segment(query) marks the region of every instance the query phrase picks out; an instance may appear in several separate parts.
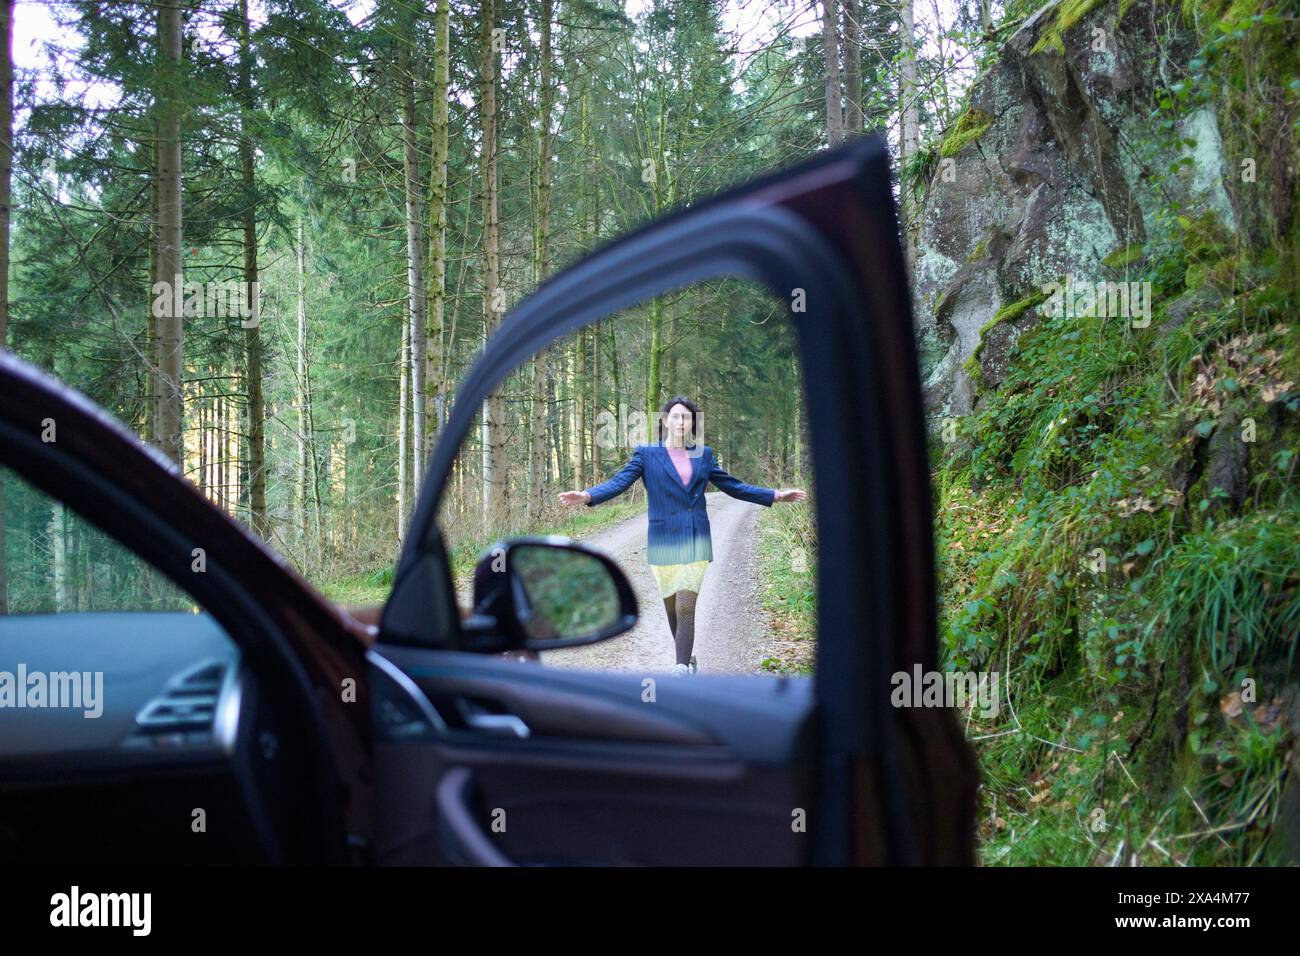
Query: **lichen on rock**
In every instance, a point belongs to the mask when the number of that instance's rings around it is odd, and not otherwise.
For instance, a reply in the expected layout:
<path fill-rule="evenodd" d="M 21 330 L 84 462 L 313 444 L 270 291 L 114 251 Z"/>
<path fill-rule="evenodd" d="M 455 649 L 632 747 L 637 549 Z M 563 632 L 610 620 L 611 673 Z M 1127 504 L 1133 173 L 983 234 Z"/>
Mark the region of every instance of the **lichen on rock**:
<path fill-rule="evenodd" d="M 1138 16 L 1118 0 L 1061 0 L 1034 13 L 1006 40 L 999 57 L 973 85 L 964 111 L 938 147 L 939 157 L 919 209 L 919 237 L 913 269 L 914 302 L 927 408 L 936 416 L 967 414 L 977 400 L 971 357 L 999 354 L 980 347 L 981 333 L 1004 307 L 1065 274 L 1096 282 L 1141 262 L 1149 237 L 1167 234 L 1168 225 L 1157 217 L 1173 200 L 1193 218 L 1207 216 L 1228 232 L 1233 228 L 1232 204 L 1221 183 L 1227 164 L 1214 110 L 1207 109 L 1184 116 L 1177 135 L 1196 144 L 1182 148 L 1180 172 L 1161 192 L 1150 188 L 1152 166 L 1168 160 L 1154 140 L 1149 113 L 1163 79 L 1150 63 L 1193 58 L 1198 44 L 1181 17 L 1164 19 L 1176 32 L 1156 32 L 1151 18 Z M 1036 320 L 1033 312 L 1017 317 L 1016 328 Z M 1216 257 L 1203 261 L 1202 269 L 1211 269 Z M 1105 37 L 1099 50 L 1096 29 Z"/>

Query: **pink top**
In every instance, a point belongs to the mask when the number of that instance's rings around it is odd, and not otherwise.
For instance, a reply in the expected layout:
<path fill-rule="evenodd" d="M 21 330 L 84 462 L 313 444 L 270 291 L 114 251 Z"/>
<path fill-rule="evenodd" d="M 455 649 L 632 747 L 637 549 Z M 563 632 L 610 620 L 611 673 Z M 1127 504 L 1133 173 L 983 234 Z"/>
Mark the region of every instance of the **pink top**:
<path fill-rule="evenodd" d="M 668 453 L 684 485 L 689 485 L 692 474 L 692 468 L 690 455 L 685 448 L 665 446 Z"/>

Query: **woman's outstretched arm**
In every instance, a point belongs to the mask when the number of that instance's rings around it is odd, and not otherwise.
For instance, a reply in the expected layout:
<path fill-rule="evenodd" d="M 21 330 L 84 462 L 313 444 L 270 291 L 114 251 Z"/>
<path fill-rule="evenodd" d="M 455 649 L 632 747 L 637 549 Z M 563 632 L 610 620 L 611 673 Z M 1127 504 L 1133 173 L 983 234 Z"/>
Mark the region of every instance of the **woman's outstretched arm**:
<path fill-rule="evenodd" d="M 584 503 L 591 506 L 613 498 L 622 493 L 643 475 L 644 468 L 641 449 L 637 448 L 622 469 L 608 480 L 584 491 L 571 491 L 560 493 L 559 498 L 562 504 L 573 505 Z"/>
<path fill-rule="evenodd" d="M 726 472 L 718 463 L 715 456 L 711 456 L 711 468 L 708 480 L 720 490 L 732 497 L 766 506 L 772 505 L 776 499 L 776 490 L 745 483 Z"/>
<path fill-rule="evenodd" d="M 709 480 L 715 487 L 732 497 L 766 506 L 769 506 L 779 501 L 803 501 L 806 495 L 801 489 L 775 489 L 747 484 L 734 477 L 719 466 L 714 456 Z"/>

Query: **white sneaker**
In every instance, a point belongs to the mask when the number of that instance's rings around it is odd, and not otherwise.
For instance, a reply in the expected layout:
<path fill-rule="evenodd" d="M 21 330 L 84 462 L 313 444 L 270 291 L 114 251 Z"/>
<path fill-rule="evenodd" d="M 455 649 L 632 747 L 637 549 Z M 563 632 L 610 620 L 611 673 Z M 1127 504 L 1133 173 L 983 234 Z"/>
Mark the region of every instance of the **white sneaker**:
<path fill-rule="evenodd" d="M 688 664 L 689 672 L 693 675 L 698 672 L 698 665 L 696 657 L 692 655 Z"/>
<path fill-rule="evenodd" d="M 676 663 L 671 673 L 674 677 L 689 676 L 691 672 L 690 668 L 687 664 Z"/>

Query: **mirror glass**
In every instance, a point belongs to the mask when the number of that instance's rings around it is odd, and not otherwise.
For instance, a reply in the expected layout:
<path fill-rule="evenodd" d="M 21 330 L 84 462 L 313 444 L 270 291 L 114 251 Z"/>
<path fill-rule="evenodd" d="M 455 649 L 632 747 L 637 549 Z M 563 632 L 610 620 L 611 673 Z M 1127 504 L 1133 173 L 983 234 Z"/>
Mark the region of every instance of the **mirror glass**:
<path fill-rule="evenodd" d="M 604 563 L 592 555 L 559 547 L 540 545 L 520 545 L 511 550 L 511 577 L 516 589 L 516 605 L 521 621 L 530 639 L 573 639 L 589 637 L 607 630 L 620 619 L 620 601 L 615 583 Z"/>

